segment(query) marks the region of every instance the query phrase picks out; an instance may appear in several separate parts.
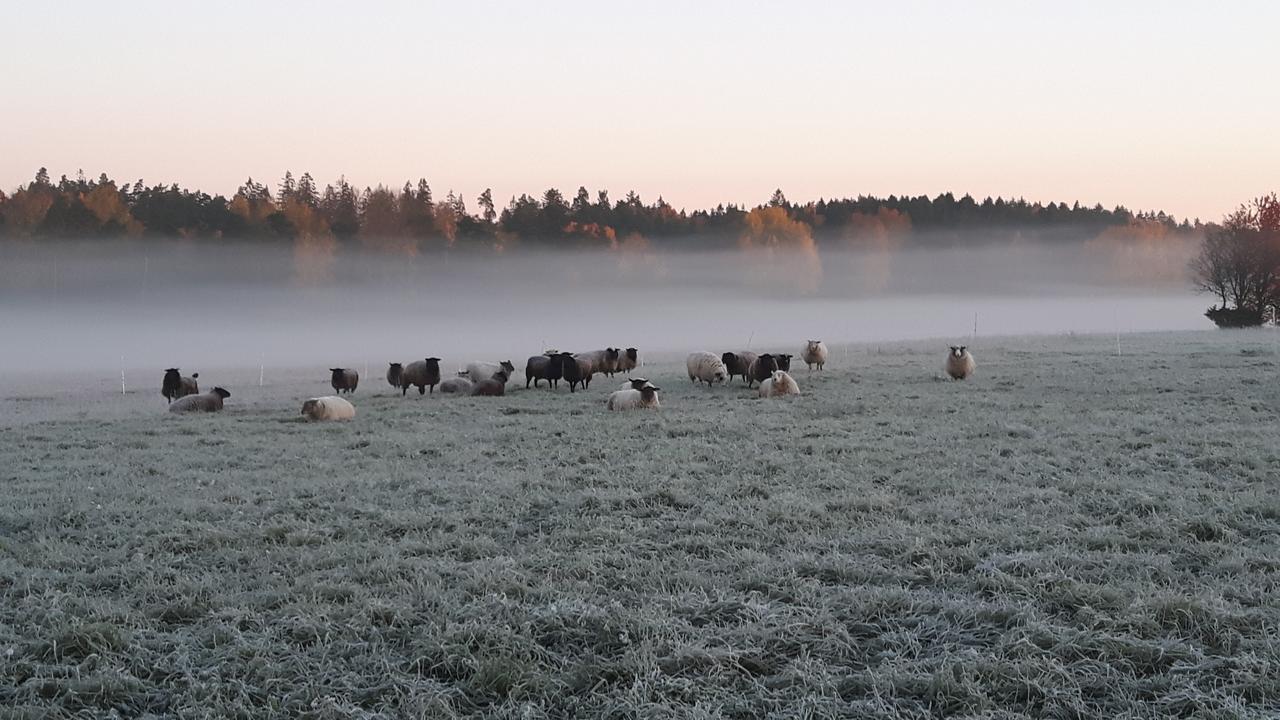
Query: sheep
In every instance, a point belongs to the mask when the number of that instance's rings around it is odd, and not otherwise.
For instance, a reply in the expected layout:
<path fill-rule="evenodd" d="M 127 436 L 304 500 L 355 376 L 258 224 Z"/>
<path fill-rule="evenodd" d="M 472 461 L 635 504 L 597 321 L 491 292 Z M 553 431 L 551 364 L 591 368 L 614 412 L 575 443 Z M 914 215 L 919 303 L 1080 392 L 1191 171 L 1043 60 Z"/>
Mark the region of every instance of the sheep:
<path fill-rule="evenodd" d="M 172 402 L 168 408 L 171 413 L 207 412 L 217 412 L 223 410 L 223 401 L 230 396 L 230 392 L 220 387 L 215 387 L 207 393 L 187 395 Z"/>
<path fill-rule="evenodd" d="M 576 357 L 591 363 L 591 369 L 593 373 L 605 374 L 610 377 L 617 372 L 621 351 L 616 348 L 606 348 L 604 349 L 578 353 Z"/>
<path fill-rule="evenodd" d="M 709 352 L 694 352 L 687 357 L 687 370 L 689 379 L 693 382 L 706 382 L 709 387 L 714 383 L 722 383 L 726 381 L 727 375 L 727 370 L 721 359 Z"/>
<path fill-rule="evenodd" d="M 302 406 L 301 415 L 310 421 L 333 421 L 350 420 L 355 417 L 355 407 L 347 400 L 337 396 L 325 396 L 307 399 Z"/>
<path fill-rule="evenodd" d="M 779 369 L 776 359 L 768 352 L 757 357 L 749 366 L 747 375 L 748 387 L 751 387 L 753 382 L 762 382 L 770 377 L 773 372 Z"/>
<path fill-rule="evenodd" d="M 808 340 L 800 355 L 811 372 L 816 364 L 817 370 L 822 370 L 828 355 L 828 351 L 825 343 L 821 340 Z"/>
<path fill-rule="evenodd" d="M 504 372 L 508 379 L 515 373 L 515 368 L 512 362 L 507 359 L 498 363 L 474 362 L 468 364 L 465 369 L 458 374 L 467 376 L 475 384 L 491 379 L 495 373 Z"/>
<path fill-rule="evenodd" d="M 945 365 L 946 373 L 954 380 L 964 380 L 971 376 L 976 368 L 976 363 L 972 354 L 967 351 L 967 346 L 951 346 Z"/>
<path fill-rule="evenodd" d="M 581 385 L 586 390 L 593 375 L 593 364 L 588 360 L 577 357 L 571 353 L 563 352 L 552 357 L 553 364 L 558 362 L 561 367 L 562 379 L 569 383 L 571 392 L 576 392 L 576 386 Z"/>
<path fill-rule="evenodd" d="M 401 389 L 400 382 L 403 372 L 403 363 L 391 362 L 386 375 L 387 383 L 396 389 Z"/>
<path fill-rule="evenodd" d="M 790 372 L 791 366 L 792 354 L 776 353 L 772 353 L 773 356 L 778 365 L 778 369 L 786 372 Z"/>
<path fill-rule="evenodd" d="M 618 371 L 629 375 L 638 365 L 638 348 L 630 347 L 624 350 L 618 361 Z"/>
<path fill-rule="evenodd" d="M 490 378 L 474 384 L 471 393 L 472 396 L 501 396 L 505 395 L 505 387 L 510 375 L 505 371 L 497 371 Z"/>
<path fill-rule="evenodd" d="M 747 371 L 752 362 L 758 357 L 756 353 L 745 351 L 737 352 L 726 352 L 722 354 L 721 361 L 726 367 L 729 381 L 736 375 L 742 376 L 744 380 L 748 380 Z"/>
<path fill-rule="evenodd" d="M 402 396 L 407 395 L 407 389 L 411 386 L 416 386 L 420 395 L 426 394 L 428 387 L 433 394 L 435 385 L 440 384 L 441 376 L 439 358 L 431 357 L 423 360 L 415 361 L 403 367 L 400 373 L 397 386 L 402 390 Z"/>
<path fill-rule="evenodd" d="M 165 370 L 162 384 L 162 396 L 171 401 L 187 395 L 195 394 L 199 392 L 197 380 L 199 373 L 194 373 L 189 377 L 182 377 L 178 368 L 170 368 Z"/>
<path fill-rule="evenodd" d="M 620 411 L 642 409 L 658 409 L 660 405 L 657 395 L 659 388 L 646 381 L 641 389 L 623 389 L 613 392 L 609 397 L 606 403 L 607 410 L 614 411 Z"/>
<path fill-rule="evenodd" d="M 547 380 L 549 388 L 558 387 L 558 382 L 563 376 L 563 361 L 558 361 L 559 353 L 554 351 L 550 351 L 551 355 L 530 356 L 526 364 L 526 390 L 532 382 L 534 387 L 538 387 L 538 380 Z"/>
<path fill-rule="evenodd" d="M 641 377 L 635 377 L 622 384 L 618 389 L 623 390 L 631 389 L 640 390 L 650 382 L 646 379 Z"/>
<path fill-rule="evenodd" d="M 793 378 L 787 371 L 777 370 L 772 373 L 770 377 L 762 382 L 758 389 L 759 397 L 764 398 L 800 394 L 798 386 Z"/>
<path fill-rule="evenodd" d="M 349 369 L 339 368 L 331 368 L 331 385 L 336 392 L 341 393 L 354 393 L 358 385 L 359 379 L 359 375 L 357 371 Z"/>
<path fill-rule="evenodd" d="M 443 394 L 470 395 L 475 384 L 468 379 L 461 377 L 445 378 L 439 385 Z"/>

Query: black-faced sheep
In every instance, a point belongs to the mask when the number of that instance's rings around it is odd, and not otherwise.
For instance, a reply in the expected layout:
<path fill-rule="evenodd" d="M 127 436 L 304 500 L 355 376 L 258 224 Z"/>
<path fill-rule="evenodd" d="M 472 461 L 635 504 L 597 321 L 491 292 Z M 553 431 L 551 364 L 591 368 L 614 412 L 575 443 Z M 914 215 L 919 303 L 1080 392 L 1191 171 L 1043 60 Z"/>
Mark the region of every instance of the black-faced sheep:
<path fill-rule="evenodd" d="M 563 361 L 558 359 L 558 352 L 551 355 L 545 355 L 531 356 L 526 363 L 526 390 L 532 384 L 537 388 L 539 380 L 547 380 L 549 388 L 556 387 L 563 374 Z"/>
<path fill-rule="evenodd" d="M 386 375 L 387 383 L 396 389 L 401 389 L 400 381 L 403 371 L 403 363 L 391 362 Z"/>
<path fill-rule="evenodd" d="M 761 382 L 758 391 L 759 397 L 766 398 L 800 394 L 799 388 L 793 377 L 787 371 L 778 370 L 773 372 L 769 378 Z"/>
<path fill-rule="evenodd" d="M 828 350 L 824 342 L 820 340 L 808 340 L 805 347 L 802 350 L 801 357 L 811 371 L 816 366 L 818 370 L 822 370 L 828 355 Z"/>
<path fill-rule="evenodd" d="M 475 383 L 471 392 L 472 396 L 504 396 L 506 384 L 509 378 L 508 372 L 500 371 L 495 373 L 488 379 Z"/>
<path fill-rule="evenodd" d="M 754 383 L 762 382 L 770 377 L 773 372 L 779 369 L 776 359 L 768 352 L 757 357 L 751 364 L 748 369 L 747 378 L 749 388 Z"/>
<path fill-rule="evenodd" d="M 359 375 L 357 371 L 351 369 L 337 368 L 331 368 L 331 385 L 336 392 L 341 393 L 354 393 L 359 383 Z"/>
<path fill-rule="evenodd" d="M 787 372 L 789 372 L 791 368 L 791 361 L 794 355 L 781 353 L 772 353 L 773 356 L 778 365 L 778 369 Z"/>
<path fill-rule="evenodd" d="M 694 352 L 687 357 L 687 372 L 691 382 L 706 382 L 709 387 L 714 383 L 724 383 L 727 378 L 727 370 L 722 360 L 711 352 Z"/>
<path fill-rule="evenodd" d="M 607 348 L 600 350 L 596 350 L 579 353 L 574 356 L 580 360 L 590 362 L 591 372 L 611 376 L 618 371 L 618 367 L 621 351 L 616 348 Z"/>
<path fill-rule="evenodd" d="M 432 357 L 413 362 L 403 367 L 400 373 L 397 387 L 402 390 L 402 396 L 406 395 L 409 387 L 416 386 L 421 396 L 429 391 L 434 393 L 434 387 L 440 383 L 441 375 L 439 363 L 441 359 Z"/>
<path fill-rule="evenodd" d="M 611 411 L 621 411 L 641 409 L 658 409 L 660 404 L 656 394 L 659 388 L 646 381 L 640 389 L 627 388 L 613 392 L 609 397 L 606 404 L 606 408 Z"/>
<path fill-rule="evenodd" d="M 592 376 L 592 366 L 590 362 L 576 358 L 572 353 L 564 352 L 553 356 L 553 362 L 559 362 L 563 380 L 569 383 L 571 392 L 576 392 L 577 385 L 581 385 L 586 389 Z"/>
<path fill-rule="evenodd" d="M 230 392 L 220 387 L 214 387 L 211 391 L 201 394 L 187 395 L 172 402 L 168 408 L 171 413 L 216 412 L 223 410 L 223 401 L 230 396 Z"/>
<path fill-rule="evenodd" d="M 749 351 L 740 351 L 736 352 L 726 352 L 722 354 L 721 359 L 726 368 L 728 380 L 732 380 L 733 376 L 742 376 L 744 380 L 748 379 L 747 374 L 751 363 L 757 358 L 757 354 Z"/>
<path fill-rule="evenodd" d="M 197 380 L 198 372 L 189 377 L 182 377 L 178 368 L 170 368 L 165 370 L 162 384 L 162 396 L 171 401 L 189 395 L 195 394 L 199 392 Z"/>
<path fill-rule="evenodd" d="M 972 375 L 976 369 L 976 363 L 972 354 L 967 351 L 967 346 L 950 346 L 945 366 L 947 374 L 954 380 L 961 380 L 966 379 Z"/>
<path fill-rule="evenodd" d="M 347 400 L 337 396 L 324 396 L 306 400 L 302 406 L 301 415 L 311 421 L 328 421 L 351 420 L 355 415 L 355 407 Z"/>
<path fill-rule="evenodd" d="M 630 347 L 624 350 L 618 361 L 618 371 L 627 374 L 629 374 L 638 367 L 638 348 Z"/>

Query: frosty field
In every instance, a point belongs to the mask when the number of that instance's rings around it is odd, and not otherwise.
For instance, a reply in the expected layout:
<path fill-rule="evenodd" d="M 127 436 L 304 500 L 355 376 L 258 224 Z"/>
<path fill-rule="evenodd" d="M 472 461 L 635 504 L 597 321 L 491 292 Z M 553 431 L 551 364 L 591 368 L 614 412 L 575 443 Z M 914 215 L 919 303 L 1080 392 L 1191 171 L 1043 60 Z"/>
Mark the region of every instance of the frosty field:
<path fill-rule="evenodd" d="M 713 389 L 691 386 L 677 357 L 656 358 L 640 372 L 663 388 L 659 413 L 605 413 L 604 398 L 622 381 L 597 378 L 588 392 L 521 390 L 503 398 L 399 397 L 372 366 L 353 399 L 360 415 L 350 424 L 305 424 L 297 416 L 303 398 L 328 392 L 326 366 L 272 373 L 259 389 L 257 369 L 200 368 L 202 388 L 223 384 L 234 393 L 220 416 L 172 417 L 159 394 L 160 365 L 122 397 L 114 371 L 0 379 L 0 717 L 764 717 L 1167 717 L 1260 718 L 1280 715 L 1280 337 L 1274 332 L 1209 332 L 1123 336 L 1072 336 L 977 339 L 977 378 L 960 384 L 940 379 L 946 341 L 836 347 L 824 374 L 795 371 L 803 397 L 763 402 L 739 383 Z"/>

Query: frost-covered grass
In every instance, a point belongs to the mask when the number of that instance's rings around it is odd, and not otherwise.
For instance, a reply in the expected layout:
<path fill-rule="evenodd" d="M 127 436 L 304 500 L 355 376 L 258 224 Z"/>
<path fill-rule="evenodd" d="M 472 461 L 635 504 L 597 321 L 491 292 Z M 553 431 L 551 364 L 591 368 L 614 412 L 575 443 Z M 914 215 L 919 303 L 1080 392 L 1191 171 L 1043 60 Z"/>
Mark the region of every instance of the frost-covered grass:
<path fill-rule="evenodd" d="M 237 387 L 224 415 L 170 418 L 156 389 L 109 407 L 107 386 L 86 410 L 44 387 L 6 388 L 1 412 L 29 403 L 50 406 L 0 428 L 0 716 L 353 717 L 1275 717 L 1280 711 L 1280 344 L 1272 332 L 1129 336 L 1119 358 L 1112 338 L 999 339 L 974 342 L 978 377 L 962 384 L 939 379 L 946 342 L 836 348 L 825 374 L 795 371 L 803 397 L 763 402 L 743 387 L 693 388 L 673 361 L 642 370 L 665 390 L 660 413 L 605 413 L 604 397 L 621 382 L 598 379 L 588 393 L 517 392 L 506 398 L 391 397 L 379 380 L 364 379 L 353 424 L 306 425 L 295 418 L 303 398 L 325 390 L 323 369 L 310 381 Z"/>

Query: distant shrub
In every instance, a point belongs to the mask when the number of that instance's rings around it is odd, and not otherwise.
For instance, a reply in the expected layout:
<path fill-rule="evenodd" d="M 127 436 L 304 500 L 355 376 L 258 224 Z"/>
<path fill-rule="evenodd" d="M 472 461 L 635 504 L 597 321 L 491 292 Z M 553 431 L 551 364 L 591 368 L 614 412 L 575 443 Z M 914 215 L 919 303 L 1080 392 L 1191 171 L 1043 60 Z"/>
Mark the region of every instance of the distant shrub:
<path fill-rule="evenodd" d="M 1240 308 L 1212 307 L 1204 314 L 1220 328 L 1233 328 L 1254 327 L 1262 325 L 1266 320 L 1266 314 L 1263 310 L 1248 308 Z"/>

